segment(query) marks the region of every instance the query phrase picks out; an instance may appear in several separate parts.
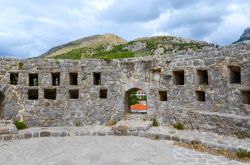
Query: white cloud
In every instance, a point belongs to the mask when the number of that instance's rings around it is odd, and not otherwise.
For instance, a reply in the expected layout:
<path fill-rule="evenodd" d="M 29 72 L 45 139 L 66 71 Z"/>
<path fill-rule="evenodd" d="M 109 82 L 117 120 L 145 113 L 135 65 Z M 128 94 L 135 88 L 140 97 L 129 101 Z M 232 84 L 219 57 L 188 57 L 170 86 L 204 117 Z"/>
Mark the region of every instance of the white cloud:
<path fill-rule="evenodd" d="M 228 5 L 227 9 L 229 12 L 229 14 L 224 17 L 219 26 L 214 32 L 209 35 L 204 37 L 204 41 L 205 40 L 216 43 L 223 44 L 229 44 L 237 40 L 243 32 L 243 31 L 245 28 L 250 26 L 250 14 L 249 7 L 250 9 L 250 4 L 234 4 L 234 3 Z"/>
<path fill-rule="evenodd" d="M 98 11 L 102 11 L 111 6 L 114 2 L 114 0 L 93 0 L 90 2 L 90 6 L 91 5 Z"/>
<path fill-rule="evenodd" d="M 209 41 L 221 44 L 228 44 L 238 39 L 243 30 L 250 25 L 250 2 L 247 0 L 191 0 L 187 1 L 179 0 L 136 0 L 76 0 L 72 1 L 66 0 L 45 0 L 41 1 L 31 0 L 0 0 L 0 55 L 9 55 L 23 57 L 29 57 L 38 55 L 43 53 L 53 46 L 64 43 L 79 38 L 95 34 L 114 33 L 126 39 L 130 40 L 139 37 L 157 35 L 171 35 Z"/>

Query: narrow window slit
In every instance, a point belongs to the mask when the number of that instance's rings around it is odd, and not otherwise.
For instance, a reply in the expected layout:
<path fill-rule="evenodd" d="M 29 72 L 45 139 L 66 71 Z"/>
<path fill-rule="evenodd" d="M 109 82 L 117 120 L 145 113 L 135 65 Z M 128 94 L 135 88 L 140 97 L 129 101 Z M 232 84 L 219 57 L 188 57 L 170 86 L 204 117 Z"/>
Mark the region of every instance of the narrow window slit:
<path fill-rule="evenodd" d="M 242 101 L 243 104 L 247 104 L 250 105 L 250 91 L 241 91 Z"/>
<path fill-rule="evenodd" d="M 197 70 L 198 80 L 198 84 L 201 85 L 208 85 L 208 74 L 207 70 Z"/>
<path fill-rule="evenodd" d="M 50 74 L 52 75 L 52 86 L 59 86 L 60 84 L 60 73 L 54 73 Z"/>
<path fill-rule="evenodd" d="M 47 99 L 56 100 L 56 89 L 44 89 L 44 98 Z"/>
<path fill-rule="evenodd" d="M 101 89 L 99 93 L 99 97 L 102 99 L 106 99 L 107 97 L 107 89 Z"/>
<path fill-rule="evenodd" d="M 28 99 L 31 100 L 38 100 L 38 89 L 29 89 L 28 92 Z"/>
<path fill-rule="evenodd" d="M 17 85 L 18 83 L 18 75 L 20 74 L 16 73 L 10 73 L 10 84 L 13 85 Z"/>
<path fill-rule="evenodd" d="M 205 92 L 203 91 L 196 91 L 196 100 L 198 101 L 205 102 Z"/>
<path fill-rule="evenodd" d="M 29 86 L 38 86 L 38 74 L 36 73 L 33 73 L 29 74 Z"/>
<path fill-rule="evenodd" d="M 241 82 L 241 68 L 238 66 L 229 66 L 230 74 L 230 83 L 233 84 L 240 84 Z"/>
<path fill-rule="evenodd" d="M 70 85 L 78 85 L 78 73 L 70 73 Z"/>
<path fill-rule="evenodd" d="M 160 101 L 167 101 L 168 100 L 167 95 L 167 91 L 159 91 Z"/>
<path fill-rule="evenodd" d="M 173 71 L 173 77 L 174 85 L 184 85 L 184 70 L 181 70 L 177 71 Z"/>
<path fill-rule="evenodd" d="M 101 85 L 101 73 L 97 72 L 99 73 L 93 73 L 93 84 L 96 85 Z"/>
<path fill-rule="evenodd" d="M 79 90 L 77 89 L 73 89 L 75 90 L 69 90 L 69 98 L 72 99 L 78 99 L 79 97 Z"/>

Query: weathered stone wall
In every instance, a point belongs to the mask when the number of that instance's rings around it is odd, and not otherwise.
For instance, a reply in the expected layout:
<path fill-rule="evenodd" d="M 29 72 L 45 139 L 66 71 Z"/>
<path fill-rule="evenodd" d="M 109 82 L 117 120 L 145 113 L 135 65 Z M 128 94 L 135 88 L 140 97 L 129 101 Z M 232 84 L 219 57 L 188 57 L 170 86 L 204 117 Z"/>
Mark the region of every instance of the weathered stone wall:
<path fill-rule="evenodd" d="M 250 91 L 250 45 L 240 44 L 230 46 L 221 48 L 210 48 L 195 52 L 184 52 L 171 56 L 157 56 L 143 57 L 132 59 L 127 59 L 107 61 L 103 61 L 95 59 L 86 59 L 78 61 L 66 60 L 43 60 L 39 59 L 21 60 L 0 59 L 0 82 L 1 90 L 5 95 L 3 113 L 5 119 L 10 119 L 23 118 L 28 125 L 33 126 L 47 126 L 74 125 L 78 122 L 85 124 L 104 123 L 111 118 L 118 120 L 125 112 L 125 96 L 127 91 L 133 88 L 139 88 L 143 90 L 147 93 L 147 101 L 149 108 L 147 115 L 150 118 L 156 115 L 161 124 L 172 124 L 179 121 L 183 123 L 186 128 L 207 130 L 227 134 L 231 134 L 247 130 L 250 136 L 250 104 L 243 104 L 243 98 L 242 91 Z M 240 68 L 241 80 L 240 84 L 230 84 L 230 66 L 236 66 Z M 198 79 L 197 70 L 206 70 L 208 75 L 208 85 L 199 85 Z M 175 85 L 174 71 L 184 70 L 184 85 Z M 44 99 L 44 89 L 56 89 L 56 100 Z M 29 73 L 38 73 L 38 86 L 29 86 Z M 78 85 L 69 85 L 69 73 L 78 72 Z M 28 100 L 28 91 L 31 89 L 38 89 L 39 93 L 38 100 Z M 52 78 L 51 73 L 60 73 L 60 86 L 52 86 Z M 18 85 L 10 85 L 10 73 L 19 73 Z M 93 85 L 93 73 L 101 72 L 101 85 Z M 73 89 L 79 89 L 79 99 L 69 99 L 69 90 Z M 205 101 L 197 101 L 196 91 L 205 91 Z M 167 101 L 160 101 L 159 95 L 159 91 L 167 91 Z M 107 89 L 107 99 L 99 98 L 99 93 L 101 89 Z M 12 92 L 6 92 L 6 88 Z"/>

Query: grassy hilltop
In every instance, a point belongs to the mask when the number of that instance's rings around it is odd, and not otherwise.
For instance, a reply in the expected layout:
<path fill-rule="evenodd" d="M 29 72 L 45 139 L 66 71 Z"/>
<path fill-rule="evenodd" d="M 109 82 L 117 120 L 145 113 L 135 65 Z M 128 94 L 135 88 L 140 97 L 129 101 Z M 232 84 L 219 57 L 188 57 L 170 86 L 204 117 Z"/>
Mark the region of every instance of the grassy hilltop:
<path fill-rule="evenodd" d="M 73 59 L 75 60 L 83 58 L 95 58 L 107 60 L 118 58 L 124 58 L 137 57 L 151 55 L 169 55 L 177 52 L 183 50 L 188 50 L 195 51 L 202 48 L 207 47 L 211 47 L 215 46 L 206 42 L 197 41 L 186 39 L 169 36 L 160 36 L 140 38 L 129 42 L 115 35 L 111 34 L 106 34 L 102 35 L 96 35 L 84 38 L 70 42 L 66 44 L 60 45 L 51 49 L 39 57 L 45 58 L 64 59 Z"/>

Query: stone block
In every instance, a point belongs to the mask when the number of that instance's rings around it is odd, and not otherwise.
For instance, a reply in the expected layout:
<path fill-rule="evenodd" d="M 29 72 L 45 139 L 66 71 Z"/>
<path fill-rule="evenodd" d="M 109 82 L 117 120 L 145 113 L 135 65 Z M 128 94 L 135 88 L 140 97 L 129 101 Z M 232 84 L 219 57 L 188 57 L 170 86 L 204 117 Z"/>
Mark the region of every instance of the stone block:
<path fill-rule="evenodd" d="M 172 136 L 172 140 L 175 141 L 180 142 L 180 138 L 176 136 Z"/>
<path fill-rule="evenodd" d="M 49 137 L 51 134 L 51 132 L 47 131 L 43 131 L 41 132 L 40 133 L 40 137 Z"/>
<path fill-rule="evenodd" d="M 32 138 L 32 133 L 31 132 L 27 132 L 25 133 L 24 134 L 24 139 L 27 139 Z"/>
<path fill-rule="evenodd" d="M 0 135 L 5 134 L 9 134 L 9 128 L 0 128 Z"/>
<path fill-rule="evenodd" d="M 12 135 L 4 135 L 3 138 L 4 141 L 8 141 L 13 139 Z"/>

